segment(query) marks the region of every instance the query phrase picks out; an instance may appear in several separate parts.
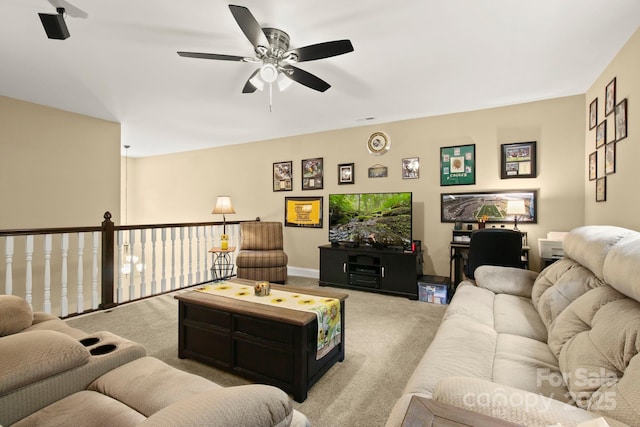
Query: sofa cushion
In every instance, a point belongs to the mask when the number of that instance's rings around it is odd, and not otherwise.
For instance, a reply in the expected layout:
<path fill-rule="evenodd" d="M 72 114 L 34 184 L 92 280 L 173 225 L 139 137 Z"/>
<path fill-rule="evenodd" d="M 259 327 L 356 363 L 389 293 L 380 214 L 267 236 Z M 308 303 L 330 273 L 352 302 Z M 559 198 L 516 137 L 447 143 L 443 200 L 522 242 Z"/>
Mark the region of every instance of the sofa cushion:
<path fill-rule="evenodd" d="M 128 363 L 110 371 L 95 380 L 87 389 L 105 394 L 126 404 L 147 417 L 178 400 L 190 397 L 204 391 L 219 389 L 219 385 L 202 377 L 178 370 L 153 357 L 143 357 Z"/>
<path fill-rule="evenodd" d="M 559 365 L 566 379 L 569 390 L 577 406 L 627 423 L 636 424 L 640 416 L 640 392 L 637 386 L 640 382 L 640 337 L 638 326 L 640 322 L 640 303 L 625 296 L 607 285 L 590 291 L 578 298 L 557 317 L 550 331 L 550 345 L 553 352 L 559 349 Z"/>
<path fill-rule="evenodd" d="M 569 401 L 568 391 L 562 379 L 557 360 L 546 343 L 521 336 L 508 334 L 499 334 L 497 339 L 492 381 L 501 384 L 536 393 L 562 401 Z"/>
<path fill-rule="evenodd" d="M 625 238 L 612 248 L 605 260 L 604 269 L 604 278 L 607 283 L 615 289 L 626 296 L 640 302 L 640 286 L 638 283 L 640 276 L 640 236 L 636 235 Z"/>
<path fill-rule="evenodd" d="M 118 401 L 96 392 L 86 391 L 80 391 L 62 399 L 15 423 L 11 427 L 55 427 L 69 425 L 88 427 L 100 427 L 104 426 L 117 427 L 133 427 L 144 421 L 146 417 Z"/>
<path fill-rule="evenodd" d="M 12 295 L 0 295 L 0 336 L 10 335 L 21 331 L 32 325 L 33 320 L 33 313 L 30 305 L 25 299 Z"/>
<path fill-rule="evenodd" d="M 176 426 L 187 427 L 215 426 L 222 427 L 250 426 L 255 427 L 284 427 L 290 425 L 293 417 L 293 412 L 291 401 L 286 393 L 276 387 L 265 385 L 253 384 L 219 389 L 201 393 L 196 395 L 191 398 L 178 401 L 158 412 L 139 425 L 142 427 L 172 427 Z"/>
<path fill-rule="evenodd" d="M 409 393 L 417 393 L 430 396 L 436 383 L 443 378 L 454 375 L 460 375 L 481 378 L 491 380 L 493 373 L 493 364 L 498 334 L 494 329 L 463 316 L 457 316 L 443 320 L 433 340 L 405 386 L 404 394 Z"/>
<path fill-rule="evenodd" d="M 236 265 L 240 268 L 265 268 L 286 266 L 288 262 L 287 254 L 281 250 L 244 250 L 239 252 L 236 258 Z"/>
<path fill-rule="evenodd" d="M 477 286 L 488 289 L 497 294 L 508 294 L 531 298 L 531 294 L 532 286 L 538 274 L 534 271 L 511 267 L 504 267 L 484 265 L 477 268 L 474 274 Z"/>
<path fill-rule="evenodd" d="M 495 296 L 493 304 L 494 329 L 501 334 L 510 334 L 524 337 L 544 343 L 547 341 L 547 330 L 540 318 L 530 299 L 506 294 L 499 294 Z"/>
<path fill-rule="evenodd" d="M 89 351 L 75 339 L 62 333 L 54 331 L 29 331 L 0 338 L 0 395 L 10 392 L 24 386 L 85 364 L 89 361 L 90 355 Z"/>
<path fill-rule="evenodd" d="M 245 222 L 241 223 L 241 239 L 240 250 L 270 250 L 283 249 L 283 230 L 282 223 L 278 222 L 262 222 Z"/>
<path fill-rule="evenodd" d="M 538 296 L 536 307 L 541 319 L 548 328 L 555 318 L 571 303 L 580 296 L 589 290 L 604 285 L 604 281 L 599 278 L 588 269 L 570 260 L 563 260 L 562 264 L 555 269 L 550 268 L 550 272 L 544 276 L 541 280 L 546 282 L 552 276 L 555 280 L 551 282 L 553 286 L 546 287 L 546 283 L 543 285 L 538 284 L 534 285 L 536 295 L 538 295 L 538 290 L 545 288 L 544 292 Z M 566 266 L 571 267 L 565 269 Z"/>
<path fill-rule="evenodd" d="M 603 268 L 605 259 L 610 248 L 616 244 L 625 237 L 638 234 L 635 231 L 615 226 L 600 226 L 591 225 L 576 228 L 570 231 L 565 237 L 563 241 L 563 251 L 565 255 L 592 271 L 598 278 L 603 279 Z"/>

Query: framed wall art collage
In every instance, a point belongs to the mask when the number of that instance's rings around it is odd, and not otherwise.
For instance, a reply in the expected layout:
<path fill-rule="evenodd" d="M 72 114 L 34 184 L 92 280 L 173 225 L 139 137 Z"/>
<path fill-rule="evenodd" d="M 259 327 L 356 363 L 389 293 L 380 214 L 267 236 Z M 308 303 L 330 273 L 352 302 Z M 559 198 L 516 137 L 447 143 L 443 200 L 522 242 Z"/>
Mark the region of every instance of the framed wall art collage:
<path fill-rule="evenodd" d="M 617 101 L 617 81 L 615 77 L 605 86 L 603 117 L 599 121 L 598 96 L 589 103 L 588 118 L 588 129 L 594 133 L 595 145 L 595 150 L 588 155 L 588 179 L 595 182 L 595 202 L 605 202 L 607 198 L 607 177 L 616 172 L 616 161 L 617 143 L 627 137 L 627 98 Z M 601 155 L 597 154 L 600 150 Z"/>

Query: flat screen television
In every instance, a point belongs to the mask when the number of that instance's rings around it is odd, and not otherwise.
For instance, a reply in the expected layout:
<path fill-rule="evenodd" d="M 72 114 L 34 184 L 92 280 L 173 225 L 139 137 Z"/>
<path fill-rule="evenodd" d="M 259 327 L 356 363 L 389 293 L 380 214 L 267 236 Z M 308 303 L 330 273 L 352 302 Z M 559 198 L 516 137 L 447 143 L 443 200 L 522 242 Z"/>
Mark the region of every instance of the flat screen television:
<path fill-rule="evenodd" d="M 350 242 L 369 245 L 377 247 L 406 248 L 411 246 L 412 238 L 412 192 L 389 192 L 387 193 L 329 194 L 329 241 L 341 243 Z"/>

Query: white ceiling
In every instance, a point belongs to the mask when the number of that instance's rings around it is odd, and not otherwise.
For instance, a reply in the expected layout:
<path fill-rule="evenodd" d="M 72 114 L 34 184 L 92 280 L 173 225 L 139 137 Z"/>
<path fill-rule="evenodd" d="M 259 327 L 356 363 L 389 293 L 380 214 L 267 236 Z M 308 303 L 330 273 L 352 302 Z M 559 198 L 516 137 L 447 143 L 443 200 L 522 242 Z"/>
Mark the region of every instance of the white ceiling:
<path fill-rule="evenodd" d="M 131 145 L 129 156 L 140 157 L 393 121 L 511 104 L 584 93 L 640 24 L 640 0 L 409 0 L 394 2 L 387 0 L 297 0 L 239 0 L 231 3 L 248 7 L 261 25 L 284 29 L 291 36 L 291 48 L 337 39 L 351 39 L 355 52 L 298 65 L 328 82 L 333 86 L 322 94 L 296 83 L 285 92 L 273 92 L 273 112 L 269 111 L 269 91 L 241 94 L 245 82 L 255 69 L 255 64 L 178 57 L 176 51 L 184 51 L 253 56 L 253 49 L 230 13 L 227 2 L 212 0 L 67 0 L 88 13 L 88 19 L 65 17 L 72 37 L 64 41 L 47 39 L 37 12 L 56 13 L 48 0 L 1 0 L 2 20 L 0 27 L 0 94 L 15 98 L 122 123 L 122 145 Z"/>

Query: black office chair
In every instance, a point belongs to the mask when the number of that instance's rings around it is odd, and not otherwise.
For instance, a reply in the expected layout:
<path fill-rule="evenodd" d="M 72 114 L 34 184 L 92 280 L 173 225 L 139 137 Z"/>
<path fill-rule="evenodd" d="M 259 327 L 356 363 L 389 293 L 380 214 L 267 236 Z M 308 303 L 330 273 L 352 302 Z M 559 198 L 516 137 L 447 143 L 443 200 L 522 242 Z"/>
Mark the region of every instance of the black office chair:
<path fill-rule="evenodd" d="M 490 265 L 523 268 L 522 255 L 522 234 L 518 231 L 509 229 L 495 228 L 475 230 L 471 236 L 468 261 L 465 267 L 465 274 L 468 278 L 473 279 L 476 268 L 482 265 Z"/>

